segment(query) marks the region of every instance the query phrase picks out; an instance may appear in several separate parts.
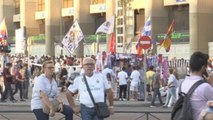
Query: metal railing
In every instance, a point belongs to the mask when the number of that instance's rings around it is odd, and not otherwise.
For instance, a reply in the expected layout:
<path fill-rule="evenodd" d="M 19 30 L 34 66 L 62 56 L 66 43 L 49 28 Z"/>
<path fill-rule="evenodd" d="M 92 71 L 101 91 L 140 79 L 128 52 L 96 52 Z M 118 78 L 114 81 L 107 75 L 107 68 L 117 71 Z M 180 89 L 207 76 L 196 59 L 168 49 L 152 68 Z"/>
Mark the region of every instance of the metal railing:
<path fill-rule="evenodd" d="M 159 111 L 154 110 L 150 110 L 148 111 L 144 110 L 130 111 L 122 111 L 116 110 L 115 113 L 119 113 L 123 114 L 128 113 L 138 113 L 143 114 L 135 119 L 136 120 L 138 120 L 145 117 L 147 118 L 144 120 L 149 120 L 150 116 L 156 119 L 156 120 L 160 120 L 160 118 L 159 118 L 155 115 L 153 114 L 171 114 L 171 110 L 167 110 L 161 111 L 157 110 Z M 19 113 L 34 113 L 31 111 L 25 110 L 15 111 L 7 110 L 5 111 L 0 111 L 0 117 L 1 115 L 4 119 L 9 120 L 10 120 L 6 115 L 5 117 L 4 113 L 10 113 L 14 114 Z M 63 120 L 64 118 L 64 116 L 58 119 L 59 120 Z M 79 117 L 81 116 L 74 114 L 75 115 Z"/>

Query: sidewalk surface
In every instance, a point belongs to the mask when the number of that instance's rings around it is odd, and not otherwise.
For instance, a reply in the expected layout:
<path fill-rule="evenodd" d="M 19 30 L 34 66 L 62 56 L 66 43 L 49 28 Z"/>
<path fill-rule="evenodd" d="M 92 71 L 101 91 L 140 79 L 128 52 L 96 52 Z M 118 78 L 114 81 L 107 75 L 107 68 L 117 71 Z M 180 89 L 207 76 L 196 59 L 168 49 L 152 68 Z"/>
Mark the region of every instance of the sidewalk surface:
<path fill-rule="evenodd" d="M 141 106 L 145 107 L 149 107 L 150 105 L 150 101 L 116 101 L 115 99 L 114 104 L 115 108 L 116 106 L 119 107 L 143 107 Z M 7 102 L 0 102 L 0 106 L 30 106 L 31 96 L 32 91 L 30 87 L 29 92 L 29 99 L 28 99 L 24 102 L 19 101 L 19 97 L 19 93 L 18 93 L 14 96 L 16 100 L 18 100 L 16 103 L 10 102 L 12 101 L 7 100 Z M 66 104 L 68 104 L 68 102 L 66 98 L 65 92 L 59 92 L 59 98 Z M 79 104 L 79 102 L 77 101 L 74 102 L 77 104 Z M 156 103 L 158 103 L 157 100 Z"/>

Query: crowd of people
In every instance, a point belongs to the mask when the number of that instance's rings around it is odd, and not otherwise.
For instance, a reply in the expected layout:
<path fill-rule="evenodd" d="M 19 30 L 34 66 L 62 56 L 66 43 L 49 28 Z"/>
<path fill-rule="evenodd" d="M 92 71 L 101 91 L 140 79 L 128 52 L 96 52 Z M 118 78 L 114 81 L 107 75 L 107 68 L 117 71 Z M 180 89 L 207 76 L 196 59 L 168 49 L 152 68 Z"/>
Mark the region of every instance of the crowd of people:
<path fill-rule="evenodd" d="M 95 56 L 90 57 L 86 57 L 82 60 L 68 56 L 61 56 L 57 58 L 49 56 L 43 56 L 39 58 L 36 56 L 25 57 L 4 55 L 4 60 L 2 64 L 3 68 L 1 78 L 4 82 L 4 85 L 1 85 L 1 102 L 7 102 L 8 97 L 11 102 L 19 102 L 13 96 L 19 92 L 19 101 L 23 102 L 29 98 L 28 91 L 30 85 L 33 90 L 31 104 L 31 108 L 38 120 L 48 120 L 48 116 L 54 116 L 56 112 L 60 112 L 65 115 L 66 120 L 71 120 L 73 115 L 68 113 L 81 113 L 82 120 L 102 120 L 96 116 L 95 107 L 87 91 L 83 77 L 85 75 L 92 93 L 96 102 L 104 102 L 107 98 L 108 100 L 110 112 L 112 115 L 114 112 L 113 100 L 126 101 L 128 100 L 133 101 L 150 101 L 150 107 L 158 107 L 162 106 L 163 108 L 172 107 L 178 98 L 178 89 L 181 85 L 182 91 L 187 92 L 194 83 L 199 80 L 207 80 L 208 83 L 202 85 L 196 89 L 191 101 L 194 114 L 194 119 L 197 120 L 201 112 L 205 107 L 207 102 L 213 99 L 212 95 L 213 91 L 212 86 L 212 64 L 207 54 L 199 52 L 195 52 L 187 63 L 183 58 L 177 62 L 171 61 L 168 64 L 168 72 L 160 64 L 158 66 L 154 65 L 145 65 L 143 61 L 138 61 L 134 63 L 130 61 L 118 60 L 116 64 L 112 65 L 114 63 L 101 61 L 102 67 L 100 67 L 100 63 Z M 69 105 L 61 103 L 55 112 L 53 106 L 51 102 L 54 99 L 58 99 L 58 87 L 60 87 L 60 92 L 66 92 Z M 50 110 L 50 114 L 45 114 L 43 111 L 43 104 L 46 104 Z M 80 108 L 76 106 L 73 96 L 75 96 L 80 103 Z M 161 93 L 166 93 L 166 100 L 163 101 Z M 156 97 L 158 97 L 160 103 L 156 103 Z M 168 76 L 164 75 L 168 73 Z"/>

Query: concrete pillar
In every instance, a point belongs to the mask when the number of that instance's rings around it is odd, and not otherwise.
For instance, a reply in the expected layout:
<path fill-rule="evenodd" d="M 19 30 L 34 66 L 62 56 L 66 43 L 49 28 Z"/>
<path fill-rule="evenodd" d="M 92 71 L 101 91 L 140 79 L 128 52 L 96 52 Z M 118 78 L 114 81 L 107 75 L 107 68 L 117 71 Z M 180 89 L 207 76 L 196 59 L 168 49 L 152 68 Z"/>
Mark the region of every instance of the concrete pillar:
<path fill-rule="evenodd" d="M 15 26 L 13 22 L 13 17 L 12 17 L 15 13 L 14 0 L 0 0 L 0 23 L 3 19 L 4 17 L 6 22 L 8 33 L 9 39 L 13 39 L 11 38 L 14 36 L 15 32 L 14 33 Z"/>
<path fill-rule="evenodd" d="M 189 20 L 190 26 L 189 24 L 190 34 L 190 56 L 193 52 L 198 51 L 200 51 L 206 53 L 208 53 L 208 42 L 213 41 L 212 30 L 213 32 L 213 24 L 211 24 L 213 19 L 213 1 L 211 0 L 205 0 L 205 2 L 202 0 L 190 0 L 189 7 L 190 7 L 189 12 Z"/>
<path fill-rule="evenodd" d="M 20 26 L 22 27 L 26 27 L 27 35 L 27 36 L 38 35 L 39 33 L 39 25 L 35 19 L 36 5 L 36 1 L 34 0 L 20 0 Z M 30 12 L 32 14 L 29 14 Z M 26 14 L 27 12 L 28 14 Z"/>
<path fill-rule="evenodd" d="M 152 37 L 151 35 L 152 40 L 157 40 L 157 34 L 162 33 L 166 33 L 168 29 L 169 25 L 168 20 L 168 12 L 164 6 L 163 1 L 164 0 L 145 0 L 145 21 L 149 16 L 151 17 L 152 29 Z M 155 44 L 153 47 L 153 53 L 157 53 L 157 47 Z"/>
<path fill-rule="evenodd" d="M 94 21 L 95 21 L 93 16 L 89 14 L 90 8 L 90 0 L 74 0 L 74 4 L 75 12 L 74 20 L 78 20 L 79 25 L 82 30 L 82 31 L 84 35 L 84 36 L 89 35 L 91 35 L 95 33 L 95 25 Z M 83 42 L 84 44 L 83 40 L 79 43 L 79 47 L 76 50 L 76 54 L 77 58 L 83 58 L 84 56 L 84 47 Z"/>
<path fill-rule="evenodd" d="M 57 2 L 53 0 L 45 0 L 45 45 L 46 55 L 56 56 L 55 55 L 55 41 L 58 41 L 60 34 L 60 27 L 61 11 L 61 3 L 62 5 L 61 1 Z"/>
<path fill-rule="evenodd" d="M 31 13 L 35 13 L 36 9 L 36 1 L 34 0 L 20 0 L 20 26 L 21 28 L 25 28 L 26 42 L 25 44 L 27 48 L 27 38 L 30 36 L 34 35 L 38 35 L 39 33 L 39 26 L 36 20 L 35 19 L 35 14 L 28 14 Z M 26 47 L 25 52 L 25 54 L 28 55 L 28 52 Z"/>

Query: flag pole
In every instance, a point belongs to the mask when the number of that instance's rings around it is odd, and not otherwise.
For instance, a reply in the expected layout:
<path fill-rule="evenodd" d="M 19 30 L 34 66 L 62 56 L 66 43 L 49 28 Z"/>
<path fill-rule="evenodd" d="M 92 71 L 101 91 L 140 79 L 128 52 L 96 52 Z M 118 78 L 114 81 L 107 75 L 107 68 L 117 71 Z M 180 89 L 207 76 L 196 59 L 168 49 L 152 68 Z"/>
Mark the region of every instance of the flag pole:
<path fill-rule="evenodd" d="M 99 50 L 99 38 L 98 34 L 96 34 L 96 38 L 97 46 L 97 51 L 96 51 L 98 54 Z"/>
<path fill-rule="evenodd" d="M 147 79 L 146 81 L 147 77 L 146 75 L 147 67 L 146 61 L 147 55 L 147 50 L 143 49 L 144 51 L 144 59 L 143 63 L 145 71 L 145 75 L 144 88 L 144 101 L 147 101 L 147 95 L 148 97 L 147 93 L 148 95 L 147 90 L 146 88 L 147 88 L 146 84 L 148 83 L 146 83 Z"/>

